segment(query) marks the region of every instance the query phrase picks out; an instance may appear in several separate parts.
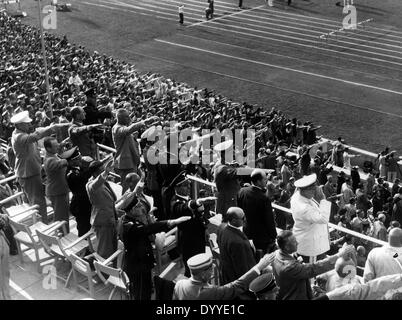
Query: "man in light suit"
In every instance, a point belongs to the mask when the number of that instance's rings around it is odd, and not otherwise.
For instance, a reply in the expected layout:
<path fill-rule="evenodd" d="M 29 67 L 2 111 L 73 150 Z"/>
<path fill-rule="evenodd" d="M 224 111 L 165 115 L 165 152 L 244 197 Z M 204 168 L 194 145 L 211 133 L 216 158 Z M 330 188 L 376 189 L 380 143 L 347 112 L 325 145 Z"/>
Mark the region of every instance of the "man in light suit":
<path fill-rule="evenodd" d="M 237 207 L 230 207 L 227 212 L 228 224 L 219 232 L 217 241 L 219 245 L 222 269 L 223 284 L 229 283 L 235 280 L 245 273 L 253 266 L 256 264 L 255 255 L 248 238 L 243 232 L 243 227 L 245 215 L 242 209 Z"/>
<path fill-rule="evenodd" d="M 138 131 L 145 126 L 146 122 L 152 121 L 158 119 L 158 117 L 151 117 L 146 120 L 130 124 L 131 120 L 128 111 L 125 109 L 132 105 L 128 103 L 125 107 L 117 110 L 117 122 L 112 129 L 112 138 L 116 149 L 115 160 L 115 172 L 121 176 L 121 184 L 123 188 L 123 193 L 129 188 L 125 180 L 128 173 L 137 172 L 140 161 L 140 153 L 138 143 L 133 136 L 134 132 Z"/>
<path fill-rule="evenodd" d="M 306 263 L 310 256 L 310 262 L 313 262 L 315 258 L 319 259 L 323 257 L 323 254 L 329 250 L 329 238 L 328 225 L 330 213 L 330 203 L 326 200 L 321 188 L 316 185 L 317 175 L 313 174 L 303 177 L 295 182 L 295 186 L 298 188 L 291 199 L 291 206 L 292 216 L 295 222 L 293 232 L 299 244 L 297 253 L 304 256 Z"/>
<path fill-rule="evenodd" d="M 113 161 L 109 161 L 106 165 L 99 161 L 93 161 L 90 165 L 89 169 L 92 173 L 92 176 L 86 185 L 86 189 L 92 206 L 91 219 L 91 224 L 95 231 L 98 242 L 98 246 L 97 253 L 105 259 L 111 256 L 117 249 L 117 215 L 115 209 L 116 196 L 106 179 L 113 167 Z"/>
<path fill-rule="evenodd" d="M 44 140 L 44 146 L 46 151 L 46 155 L 44 161 L 44 168 L 46 175 L 46 195 L 51 201 L 54 212 L 54 221 L 66 221 L 67 232 L 69 232 L 69 189 L 66 178 L 67 160 L 59 158 L 57 154 L 60 148 L 60 145 L 55 137 L 46 137 Z"/>
<path fill-rule="evenodd" d="M 32 133 L 32 120 L 29 116 L 28 111 L 23 111 L 12 117 L 10 121 L 15 125 L 15 129 L 12 135 L 11 142 L 15 157 L 15 170 L 18 180 L 24 191 L 31 205 L 39 205 L 39 212 L 41 216 L 42 222 L 47 223 L 48 220 L 47 215 L 46 203 L 41 176 L 41 158 L 40 156 L 37 142 L 44 137 L 48 136 L 53 133 L 54 129 L 65 126 L 67 124 L 51 124 L 50 126 L 42 128 L 38 128 Z"/>

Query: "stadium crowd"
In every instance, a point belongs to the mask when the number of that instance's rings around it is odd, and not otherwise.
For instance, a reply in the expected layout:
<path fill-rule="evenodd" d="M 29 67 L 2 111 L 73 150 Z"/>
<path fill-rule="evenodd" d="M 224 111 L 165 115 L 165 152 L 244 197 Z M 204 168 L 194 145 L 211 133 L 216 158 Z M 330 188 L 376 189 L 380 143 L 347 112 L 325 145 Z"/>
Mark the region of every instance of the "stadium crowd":
<path fill-rule="evenodd" d="M 369 176 L 363 181 L 358 167 L 350 165 L 353 156 L 340 137 L 330 151 L 320 143 L 315 131 L 320 127 L 288 117 L 276 108 L 269 110 L 245 103 L 239 104 L 206 89 L 200 90 L 155 74 L 139 74 L 134 66 L 69 43 L 67 39 L 46 33 L 46 46 L 51 87 L 51 107 L 48 102 L 40 50 L 39 31 L 2 12 L 0 16 L 1 50 L 4 67 L 0 73 L 1 137 L 4 141 L 0 161 L 1 179 L 15 175 L 17 179 L 0 185 L 0 200 L 5 200 L 20 190 L 24 191 L 25 201 L 37 206 L 42 223 L 49 223 L 49 205 L 55 221 L 65 221 L 68 234 L 71 215 L 75 218 L 79 237 L 93 229 L 97 240 L 96 256 L 106 260 L 118 250 L 118 239 L 124 244 L 124 270 L 128 277 L 131 296 L 137 300 L 151 300 L 154 285 L 157 298 L 161 298 L 159 286 L 168 286 L 171 299 L 245 299 L 380 298 L 392 296 L 387 290 L 401 288 L 400 249 L 402 245 L 402 190 L 399 183 L 395 153 L 386 148 L 378 157 L 379 166 L 363 168 Z M 172 149 L 166 148 L 168 163 L 153 164 L 147 156 L 152 143 L 148 138 L 158 127 L 172 135 L 185 127 L 198 134 L 202 129 L 242 130 L 244 137 L 251 128 L 257 132 L 252 144 L 256 153 L 256 168 L 240 174 L 243 164 L 225 161 L 225 152 L 234 147 L 231 140 L 213 146 L 209 164 L 173 162 L 179 157 Z M 178 248 L 169 252 L 170 258 L 183 260 L 185 280 L 160 284 L 161 278 L 153 278 L 156 235 L 178 226 Z M 15 255 L 17 248 L 6 215 L 2 215 L 0 222 L 1 298 L 8 299 L 8 251 Z M 210 220 L 222 215 L 222 222 L 215 230 L 220 253 L 218 258 L 205 253 L 212 232 Z M 328 231 L 328 222 L 389 243 L 376 249 L 372 242 L 335 230 Z M 191 174 L 216 184 L 216 190 L 201 189 L 196 195 L 186 174 Z M 116 149 L 111 158 L 99 149 L 98 143 Z M 118 181 L 122 188 L 122 195 L 117 195 L 111 186 Z M 271 208 L 273 203 L 291 209 L 291 213 Z M 13 200 L 2 203 L 3 211 L 17 203 Z M 209 284 L 214 267 L 217 271 L 214 277 L 216 287 Z M 346 169 L 335 175 L 334 166 Z M 245 157 L 249 149 L 246 144 L 242 151 Z M 386 179 L 393 179 L 392 189 Z M 39 154 L 38 141 L 43 150 Z M 311 278 L 317 279 L 312 287 Z"/>

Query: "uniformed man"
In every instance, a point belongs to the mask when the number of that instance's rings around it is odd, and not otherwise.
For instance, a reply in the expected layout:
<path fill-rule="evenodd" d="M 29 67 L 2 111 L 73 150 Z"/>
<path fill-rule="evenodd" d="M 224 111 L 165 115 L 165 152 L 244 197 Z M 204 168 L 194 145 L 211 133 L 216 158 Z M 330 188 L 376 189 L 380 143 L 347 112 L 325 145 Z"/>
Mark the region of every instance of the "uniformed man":
<path fill-rule="evenodd" d="M 79 151 L 82 156 L 89 156 L 94 159 L 98 159 L 98 149 L 96 144 L 93 138 L 93 130 L 103 125 L 100 124 L 83 125 L 83 122 L 86 118 L 86 113 L 82 107 L 76 107 L 72 108 L 71 112 L 72 120 L 73 118 L 72 124 L 68 131 L 68 134 L 72 142 L 73 146 L 77 146 Z"/>
<path fill-rule="evenodd" d="M 273 262 L 275 254 L 274 253 L 266 255 L 252 268 L 238 279 L 223 286 L 215 286 L 208 283 L 210 281 L 213 271 L 212 257 L 208 254 L 202 253 L 189 258 L 187 262 L 191 272 L 191 277 L 177 282 L 174 289 L 173 300 L 232 300 L 236 298 L 241 294 L 247 291 L 251 282 L 256 278 Z"/>
<path fill-rule="evenodd" d="M 44 169 L 46 176 L 46 195 L 51 201 L 54 212 L 54 221 L 66 221 L 66 228 L 69 233 L 69 190 L 66 178 L 67 160 L 60 158 L 57 154 L 60 148 L 60 145 L 55 137 L 46 137 L 44 140 L 44 146 L 46 151 L 46 155 L 44 161 Z"/>
<path fill-rule="evenodd" d="M 249 290 L 253 293 L 255 294 L 257 300 L 276 300 L 276 296 L 278 292 L 279 289 L 276 284 L 275 281 L 273 273 L 269 272 L 268 272 L 261 275 L 255 279 L 250 283 Z"/>
<path fill-rule="evenodd" d="M 325 252 L 329 251 L 329 238 L 328 225 L 330 213 L 330 202 L 325 200 L 325 196 L 322 190 L 316 183 L 317 177 L 315 173 L 304 177 L 298 180 L 294 184 L 297 188 L 294 194 L 291 198 L 291 209 L 294 222 L 293 232 L 296 239 L 299 244 L 297 253 L 303 256 L 306 262 L 314 262 L 315 257 L 321 258 Z"/>
<path fill-rule="evenodd" d="M 70 212 L 75 217 L 77 225 L 78 236 L 81 236 L 90 230 L 91 226 L 90 221 L 92 207 L 85 187 L 91 175 L 88 169 L 89 163 L 94 160 L 87 156 L 82 157 L 79 152 L 77 147 L 73 147 L 73 148 L 63 153 L 60 157 L 67 160 L 68 164 L 66 174 L 67 184 L 72 193 L 72 196 L 70 204 Z"/>
<path fill-rule="evenodd" d="M 238 179 L 236 167 L 226 164 L 225 160 L 225 156 L 226 150 L 230 150 L 233 145 L 233 140 L 229 140 L 218 144 L 214 147 L 214 151 L 218 152 L 220 155 L 220 159 L 214 168 L 214 180 L 216 184 L 217 191 L 216 196 L 217 196 L 216 211 L 217 214 L 222 214 L 223 220 L 225 222 L 225 216 L 228 208 L 233 207 L 237 207 L 237 195 L 240 189 L 240 184 Z"/>
<path fill-rule="evenodd" d="M 178 244 L 182 255 L 183 263 L 185 267 L 185 276 L 190 276 L 190 270 L 187 265 L 187 260 L 191 257 L 199 253 L 205 253 L 206 237 L 206 225 L 210 222 L 207 220 L 208 214 L 202 204 L 210 198 L 205 198 L 194 200 L 187 196 L 190 190 L 188 183 L 188 181 L 185 181 L 175 188 L 175 194 L 171 201 L 171 217 L 176 218 L 184 216 L 188 216 L 192 219 L 178 226 Z"/>
<path fill-rule="evenodd" d="M 50 126 L 42 128 L 38 128 L 32 133 L 33 128 L 31 124 L 32 120 L 29 116 L 28 111 L 24 111 L 14 115 L 11 119 L 11 123 L 15 124 L 15 129 L 12 135 L 11 142 L 15 157 L 15 171 L 18 178 L 18 181 L 23 189 L 31 205 L 39 205 L 39 212 L 42 218 L 42 222 L 47 223 L 48 220 L 47 215 L 46 203 L 41 176 L 41 165 L 42 161 L 40 156 L 37 142 L 44 137 L 52 134 L 55 128 L 63 127 L 67 124 L 51 124 Z"/>
<path fill-rule="evenodd" d="M 118 205 L 118 207 L 126 212 L 122 219 L 123 230 L 122 231 L 122 238 L 126 251 L 124 269 L 130 280 L 130 291 L 133 295 L 135 300 L 150 300 L 152 291 L 152 271 L 155 261 L 150 236 L 163 231 L 168 231 L 168 229 L 192 218 L 190 217 L 181 217 L 174 220 L 156 221 L 151 212 L 151 206 L 148 200 L 142 192 L 143 188 L 143 181 L 137 174 L 133 173 L 133 183 L 136 181 L 135 189 L 128 191 L 126 195 Z"/>

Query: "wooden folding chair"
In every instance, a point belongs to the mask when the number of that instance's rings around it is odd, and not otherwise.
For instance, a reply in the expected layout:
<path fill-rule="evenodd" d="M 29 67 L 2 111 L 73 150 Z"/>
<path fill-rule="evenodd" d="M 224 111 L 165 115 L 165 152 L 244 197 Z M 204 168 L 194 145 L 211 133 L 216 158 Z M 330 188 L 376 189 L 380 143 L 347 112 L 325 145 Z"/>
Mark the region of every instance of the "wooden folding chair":
<path fill-rule="evenodd" d="M 80 237 L 72 233 L 64 234 L 61 238 L 54 234 L 46 234 L 37 229 L 36 233 L 46 252 L 57 260 L 66 261 L 71 264 L 68 258 L 69 254 L 74 254 L 78 256 L 83 253 L 88 249 L 94 252 L 92 245 L 90 237 L 93 233 L 92 229 L 84 235 Z M 73 272 L 72 265 L 67 278 L 65 278 L 58 276 L 61 280 L 65 281 L 65 287 L 67 287 L 72 276 Z M 61 227 L 63 227 L 68 222 L 64 221 L 59 221 L 55 231 Z"/>
<path fill-rule="evenodd" d="M 95 268 L 98 275 L 105 285 L 112 286 L 112 290 L 108 298 L 108 301 L 112 299 L 117 289 L 124 293 L 129 300 L 131 298 L 130 295 L 129 281 L 128 277 L 125 272 L 121 269 L 121 265 L 116 268 L 110 266 L 113 260 L 120 257 L 124 254 L 124 250 L 118 249 L 115 253 L 103 262 L 98 261 L 94 261 Z M 119 265 L 119 259 L 116 264 Z"/>
<path fill-rule="evenodd" d="M 23 257 L 23 253 L 29 250 L 34 250 L 35 256 L 35 263 L 37 266 L 37 271 L 41 274 L 41 263 L 49 260 L 54 258 L 45 252 L 44 248 L 37 235 L 35 231 L 39 230 L 44 233 L 51 233 L 57 228 L 59 223 L 57 222 L 47 225 L 41 222 L 37 222 L 33 225 L 29 226 L 29 225 L 22 222 L 18 222 L 12 219 L 9 219 L 11 225 L 15 232 L 14 237 L 17 243 L 18 251 L 20 258 L 21 263 L 24 263 Z M 22 247 L 23 244 L 25 248 Z"/>

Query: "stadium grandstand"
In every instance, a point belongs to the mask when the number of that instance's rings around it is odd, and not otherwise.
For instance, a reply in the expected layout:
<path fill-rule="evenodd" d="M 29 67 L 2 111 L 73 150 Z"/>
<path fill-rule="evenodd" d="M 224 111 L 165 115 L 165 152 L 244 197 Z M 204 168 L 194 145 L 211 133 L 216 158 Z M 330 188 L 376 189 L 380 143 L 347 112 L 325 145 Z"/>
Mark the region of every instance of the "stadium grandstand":
<path fill-rule="evenodd" d="M 400 93 L 402 47 L 400 25 L 389 6 L 381 9 L 371 4 L 349 3 L 362 12 L 355 29 L 342 27 L 342 21 L 333 20 L 343 3 L 307 1 L 228 2 L 222 1 L 127 1 L 107 0 L 57 3 L 43 3 L 54 9 L 42 11 L 40 1 L 3 2 L 4 9 L 0 13 L 1 56 L 0 83 L 0 300 L 400 300 L 402 289 L 402 161 Z M 44 16 L 54 14 L 58 26 L 51 32 L 38 27 L 37 6 Z M 12 4 L 28 13 L 14 15 Z M 133 14 L 137 20 L 130 26 L 126 25 Z"/>

